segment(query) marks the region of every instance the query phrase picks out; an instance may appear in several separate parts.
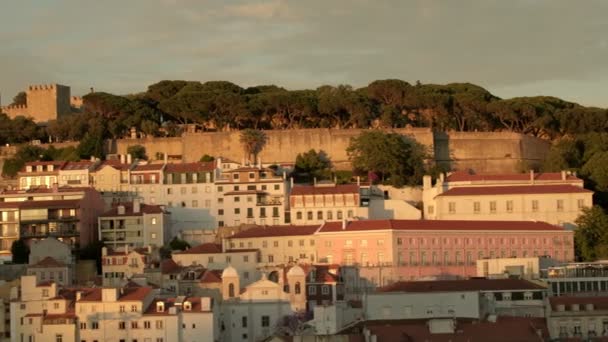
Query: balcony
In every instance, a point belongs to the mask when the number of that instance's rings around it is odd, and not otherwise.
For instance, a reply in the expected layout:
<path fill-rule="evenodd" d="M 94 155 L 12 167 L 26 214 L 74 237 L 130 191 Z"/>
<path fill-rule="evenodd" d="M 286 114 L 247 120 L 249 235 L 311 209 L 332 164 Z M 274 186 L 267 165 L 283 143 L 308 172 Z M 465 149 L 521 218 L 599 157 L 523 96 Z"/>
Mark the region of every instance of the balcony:
<path fill-rule="evenodd" d="M 256 204 L 258 206 L 273 206 L 282 205 L 282 201 L 279 199 L 270 199 L 266 200 L 262 199 L 259 199 Z"/>
<path fill-rule="evenodd" d="M 80 185 L 84 183 L 82 180 L 67 180 L 67 184 L 70 185 Z"/>
<path fill-rule="evenodd" d="M 56 237 L 79 236 L 78 230 L 74 229 L 63 229 L 54 231 L 50 231 L 41 229 L 26 229 L 21 231 L 21 237 L 32 238 L 42 238 L 51 236 Z"/>

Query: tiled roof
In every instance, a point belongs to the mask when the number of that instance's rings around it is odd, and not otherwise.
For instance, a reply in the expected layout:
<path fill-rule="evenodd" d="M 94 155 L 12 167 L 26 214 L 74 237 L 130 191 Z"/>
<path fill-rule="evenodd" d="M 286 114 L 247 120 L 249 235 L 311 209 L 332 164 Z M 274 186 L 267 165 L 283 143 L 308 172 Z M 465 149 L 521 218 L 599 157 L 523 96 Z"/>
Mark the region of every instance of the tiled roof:
<path fill-rule="evenodd" d="M 144 214 L 160 214 L 164 212 L 161 206 L 159 205 L 140 204 L 140 210 L 137 214 L 133 212 L 133 203 L 131 202 L 129 203 L 122 203 L 115 206 L 111 209 L 99 216 L 101 217 L 105 217 L 128 216 L 141 216 Z M 125 214 L 118 214 L 118 206 L 122 204 L 125 208 Z"/>
<path fill-rule="evenodd" d="M 80 206 L 81 200 L 77 199 L 71 200 L 45 200 L 43 201 L 31 200 L 19 202 L 19 207 L 22 209 L 49 208 L 58 208 L 65 209 L 76 208 Z"/>
<path fill-rule="evenodd" d="M 547 288 L 526 280 L 518 279 L 469 279 L 467 280 L 448 280 L 426 281 L 403 281 L 392 284 L 379 289 L 379 292 L 414 292 L 418 293 L 441 292 L 466 291 L 498 291 L 521 290 L 543 290 Z"/>
<path fill-rule="evenodd" d="M 499 316 L 495 322 L 491 322 L 466 319 L 457 319 L 455 333 L 431 334 L 426 320 L 402 320 L 370 321 L 363 323 L 372 334 L 377 336 L 377 341 L 422 341 L 445 342 L 473 342 L 490 340 L 496 342 L 529 341 L 544 341 L 549 339 L 548 329 L 544 318 L 511 317 Z M 537 335 L 540 331 L 541 336 Z"/>
<path fill-rule="evenodd" d="M 222 246 L 221 244 L 209 243 L 205 243 L 191 248 L 184 251 L 176 252 L 173 253 L 175 254 L 205 254 L 222 253 Z"/>
<path fill-rule="evenodd" d="M 131 164 L 123 163 L 122 163 L 118 160 L 105 160 L 107 161 L 103 161 L 95 168 L 95 172 L 106 166 L 109 166 L 115 169 L 122 171 L 127 171 L 131 166 Z"/>
<path fill-rule="evenodd" d="M 529 230 L 538 231 L 565 231 L 563 227 L 552 225 L 544 222 L 526 221 L 476 221 L 454 220 L 361 220 L 357 221 L 347 221 L 345 229 L 342 228 L 343 222 L 327 222 L 321 226 L 319 233 L 347 231 L 388 230 L 445 230 L 449 231 L 462 230 L 515 231 L 525 231 Z"/>
<path fill-rule="evenodd" d="M 318 195 L 341 194 L 359 194 L 359 187 L 355 184 L 345 184 L 343 185 L 321 186 L 294 186 L 291 191 L 291 196 L 308 195 Z"/>
<path fill-rule="evenodd" d="M 474 182 L 507 181 L 521 182 L 530 181 L 530 173 L 495 174 L 472 174 L 462 171 L 458 171 L 450 174 L 446 177 L 446 182 L 464 182 L 469 181 Z M 561 181 L 562 177 L 561 173 L 534 173 L 534 180 L 539 181 Z M 581 181 L 578 177 L 566 174 L 566 181 Z"/>
<path fill-rule="evenodd" d="M 579 311 L 585 311 L 585 304 L 593 304 L 595 309 L 604 310 L 608 310 L 608 296 L 561 296 L 559 297 L 550 297 L 549 301 L 553 311 L 556 311 L 558 305 L 564 305 L 566 311 L 570 311 L 573 304 L 579 304 Z"/>
<path fill-rule="evenodd" d="M 127 287 L 125 288 L 124 289 L 124 293 L 120 295 L 119 301 L 139 301 L 144 299 L 153 289 L 150 287 Z"/>
<path fill-rule="evenodd" d="M 197 162 L 193 163 L 170 163 L 166 165 L 165 172 L 168 173 L 184 173 L 189 172 L 187 173 L 202 172 L 209 172 L 214 170 L 214 162 Z"/>
<path fill-rule="evenodd" d="M 35 161 L 31 162 L 27 162 L 26 161 L 25 166 L 36 166 L 41 165 L 45 166 L 46 165 L 51 165 L 58 166 L 62 165 L 67 162 L 65 161 Z"/>
<path fill-rule="evenodd" d="M 85 160 L 81 160 L 83 161 L 76 161 L 78 162 L 70 161 L 66 162 L 64 166 L 60 169 L 63 170 L 85 170 L 89 168 L 95 164 L 96 163 L 91 161 Z"/>
<path fill-rule="evenodd" d="M 64 267 L 65 265 L 64 263 L 60 262 L 53 258 L 49 256 L 48 256 L 33 265 L 28 266 L 31 267 L 35 268 L 52 267 Z"/>
<path fill-rule="evenodd" d="M 444 196 L 471 196 L 494 195 L 528 194 L 546 194 L 569 193 L 592 193 L 592 191 L 573 185 L 564 184 L 562 185 L 534 185 L 512 186 L 464 187 L 454 187 L 441 194 L 437 195 L 437 197 Z"/>
<path fill-rule="evenodd" d="M 162 275 L 163 274 L 167 274 L 180 273 L 182 267 L 180 266 L 171 259 L 166 259 L 161 262 L 160 267 Z"/>
<path fill-rule="evenodd" d="M 285 225 L 281 226 L 256 226 L 252 228 L 239 232 L 232 236 L 228 237 L 229 239 L 234 238 L 247 238 L 268 237 L 289 236 L 310 235 L 314 234 L 319 227 L 318 225 L 309 225 L 305 226 L 303 225 L 299 226 L 295 225 Z"/>
<path fill-rule="evenodd" d="M 164 164 L 137 164 L 132 170 L 133 172 L 144 171 L 159 171 L 163 169 Z"/>
<path fill-rule="evenodd" d="M 200 282 L 203 283 L 215 283 L 222 282 L 222 277 L 221 279 L 222 271 L 220 270 L 206 270 L 202 277 L 200 277 Z"/>

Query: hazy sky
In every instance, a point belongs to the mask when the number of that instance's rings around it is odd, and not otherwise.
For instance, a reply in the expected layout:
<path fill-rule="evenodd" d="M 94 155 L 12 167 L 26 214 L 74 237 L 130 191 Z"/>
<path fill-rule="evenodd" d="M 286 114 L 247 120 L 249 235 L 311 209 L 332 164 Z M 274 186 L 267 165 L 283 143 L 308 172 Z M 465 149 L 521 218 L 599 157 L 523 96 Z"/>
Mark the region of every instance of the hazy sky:
<path fill-rule="evenodd" d="M 498 96 L 553 95 L 588 105 L 608 107 L 608 0 L 394 0 L 263 0 L 257 1 L 151 0 L 105 1 L 65 0 L 4 0 L 0 8 L 0 90 L 5 104 L 29 84 L 56 83 L 71 85 L 73 94 L 84 94 L 90 87 L 114 93 L 142 92 L 150 84 L 163 79 L 228 80 L 243 86 L 262 84 L 277 84 L 291 89 L 345 83 L 358 87 L 377 79 L 399 78 L 412 83 L 417 80 L 426 83 L 472 82 L 485 87 Z"/>

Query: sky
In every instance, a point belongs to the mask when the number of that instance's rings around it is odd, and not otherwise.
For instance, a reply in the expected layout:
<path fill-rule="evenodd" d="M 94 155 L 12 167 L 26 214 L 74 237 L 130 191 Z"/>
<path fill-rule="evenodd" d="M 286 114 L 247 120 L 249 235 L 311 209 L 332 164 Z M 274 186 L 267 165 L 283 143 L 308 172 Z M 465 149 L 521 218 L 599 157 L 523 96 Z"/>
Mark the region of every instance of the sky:
<path fill-rule="evenodd" d="M 396 78 L 411 82 L 433 83 L 470 82 L 484 87 L 499 97 L 549 95 L 591 106 L 608 107 L 608 0 L 596 0 L 266 0 L 237 1 L 227 0 L 131 0 L 127 1 L 45 0 L 3 0 L 0 12 L 0 91 L 3 105 L 8 104 L 16 93 L 31 84 L 57 83 L 72 86 L 72 95 L 84 95 L 91 88 L 116 94 L 144 92 L 148 85 L 164 79 L 208 80 L 227 80 L 243 86 L 274 84 L 291 89 L 314 88 L 326 84 L 349 84 L 358 88 L 378 79 Z"/>

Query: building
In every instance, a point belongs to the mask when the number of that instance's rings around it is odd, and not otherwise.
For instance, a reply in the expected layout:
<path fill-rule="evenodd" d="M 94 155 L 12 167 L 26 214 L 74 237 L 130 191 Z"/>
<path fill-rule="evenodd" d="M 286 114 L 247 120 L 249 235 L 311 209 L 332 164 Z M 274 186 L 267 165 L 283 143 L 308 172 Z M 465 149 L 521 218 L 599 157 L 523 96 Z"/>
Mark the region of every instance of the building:
<path fill-rule="evenodd" d="M 549 267 L 559 264 L 561 263 L 549 257 L 542 256 L 536 257 L 496 258 L 492 259 L 488 258 L 480 259 L 476 260 L 477 272 L 476 276 L 488 278 L 497 278 L 514 277 L 532 280 L 536 280 L 541 279 Z"/>
<path fill-rule="evenodd" d="M 207 298 L 180 297 L 174 298 L 158 298 L 156 291 L 149 287 L 141 287 L 133 284 L 122 288 L 59 288 L 53 283 L 37 283 L 34 276 L 23 276 L 21 282 L 20 291 L 16 291 L 11 302 L 11 341 L 132 341 L 136 340 L 147 341 L 213 341 L 218 330 L 212 302 Z"/>
<path fill-rule="evenodd" d="M 0 211 L 2 234 L 0 238 L 1 253 L 5 255 L 10 254 L 10 249 L 12 242 L 20 238 L 24 238 L 28 244 L 34 241 L 50 237 L 54 237 L 74 247 L 85 247 L 90 243 L 97 240 L 97 218 L 103 211 L 104 204 L 100 194 L 92 188 L 71 188 L 65 187 L 59 188 L 55 186 L 51 188 L 24 190 L 6 190 L 0 194 Z"/>
<path fill-rule="evenodd" d="M 59 168 L 58 181 L 58 186 L 85 187 L 93 186 L 92 177 L 92 173 L 101 162 L 99 159 L 88 161 L 86 160 L 75 162 L 70 161 L 66 162 Z"/>
<path fill-rule="evenodd" d="M 284 177 L 276 175 L 274 170 L 268 168 L 254 167 L 242 167 L 223 171 L 215 181 L 217 201 L 215 206 L 217 210 L 216 215 L 219 227 L 228 226 L 237 226 L 241 224 L 280 225 L 288 222 L 286 214 L 287 205 L 286 201 L 288 188 L 288 184 Z"/>
<path fill-rule="evenodd" d="M 592 296 L 599 295 L 599 296 L 608 295 L 608 262 L 604 261 L 597 262 L 577 263 L 570 263 L 549 267 L 542 273 L 541 278 L 548 284 L 549 290 L 550 296 L 570 296 L 583 294 Z"/>
<path fill-rule="evenodd" d="M 289 195 L 291 215 L 292 215 L 291 222 L 297 225 L 319 225 L 326 221 L 339 221 L 345 219 L 350 219 L 361 216 L 367 218 L 368 214 L 360 209 L 369 207 L 369 196 L 365 197 L 361 197 L 361 190 L 359 186 L 355 184 L 338 185 L 331 183 L 317 183 L 314 185 L 298 185 L 293 187 Z"/>
<path fill-rule="evenodd" d="M 531 172 L 529 176 L 522 174 L 488 175 L 472 175 L 462 174 L 450 175 L 444 183 L 441 177 L 435 186 L 431 186 L 431 178 L 426 175 L 423 187 L 424 217 L 429 219 L 450 220 L 512 220 L 516 221 L 533 220 L 546 222 L 574 229 L 574 223 L 576 219 L 582 212 L 583 208 L 592 206 L 592 191 L 584 189 L 581 180 L 565 172 L 550 174 L 536 174 Z"/>
<path fill-rule="evenodd" d="M 260 252 L 258 263 L 262 266 L 267 266 L 284 265 L 290 263 L 314 263 L 317 259 L 316 255 L 317 249 L 314 233 L 319 229 L 319 225 L 297 226 L 286 226 L 256 226 L 237 233 L 223 240 L 229 249 L 258 249 Z"/>
<path fill-rule="evenodd" d="M 151 246 L 143 248 L 130 248 L 126 244 L 124 249 L 111 250 L 106 247 L 102 248 L 101 262 L 102 266 L 102 283 L 104 287 L 122 287 L 127 281 L 135 276 L 139 276 L 144 275 L 145 268 L 155 259 L 159 258 L 153 254 L 153 250 Z"/>
<path fill-rule="evenodd" d="M 49 188 L 58 185 L 59 170 L 67 163 L 63 161 L 38 161 L 34 162 L 28 162 L 18 173 L 18 181 L 20 189 L 25 190 L 32 188 Z"/>
<path fill-rule="evenodd" d="M 183 266 L 200 265 L 207 269 L 218 270 L 222 270 L 230 266 L 234 267 L 239 274 L 240 282 L 243 286 L 248 285 L 260 277 L 257 265 L 260 254 L 259 249 L 227 249 L 223 250 L 221 244 L 209 243 L 205 243 L 191 248 L 184 251 L 172 253 L 172 259 L 178 265 Z"/>
<path fill-rule="evenodd" d="M 12 118 L 18 116 L 31 117 L 37 123 L 46 123 L 50 121 L 55 120 L 72 113 L 72 100 L 76 107 L 82 102 L 81 98 L 75 97 L 71 97 L 70 92 L 70 87 L 57 84 L 50 84 L 48 85 L 30 85 L 26 91 L 26 105 L 13 105 L 0 108 L 0 112 L 5 113 Z"/>
<path fill-rule="evenodd" d="M 125 161 L 125 157 L 118 160 L 105 160 L 96 165 L 93 171 L 91 173 L 94 188 L 101 192 L 107 192 L 119 194 L 123 192 L 127 192 L 130 190 L 129 185 L 129 179 L 130 169 L 133 163 Z M 120 199 L 117 196 L 115 203 Z"/>
<path fill-rule="evenodd" d="M 318 261 L 332 264 L 359 265 L 361 276 L 381 286 L 397 280 L 432 278 L 469 277 L 476 275 L 476 261 L 483 258 L 507 257 L 550 256 L 560 261 L 572 261 L 574 257 L 573 232 L 560 227 L 541 222 L 519 221 L 458 221 L 436 220 L 365 220 L 361 221 L 326 222 L 314 234 Z"/>
<path fill-rule="evenodd" d="M 155 246 L 159 247 L 165 245 L 171 239 L 169 214 L 159 205 L 141 204 L 138 199 L 130 203 L 121 203 L 99 216 L 99 237 L 106 245 L 114 247 L 127 244 L 134 247 Z"/>
<path fill-rule="evenodd" d="M 574 296 L 549 297 L 547 309 L 547 324 L 551 339 L 556 340 L 567 340 L 567 339 L 584 341 L 589 340 L 605 340 L 608 336 L 608 297 L 604 296 L 583 296 L 578 295 Z"/>

